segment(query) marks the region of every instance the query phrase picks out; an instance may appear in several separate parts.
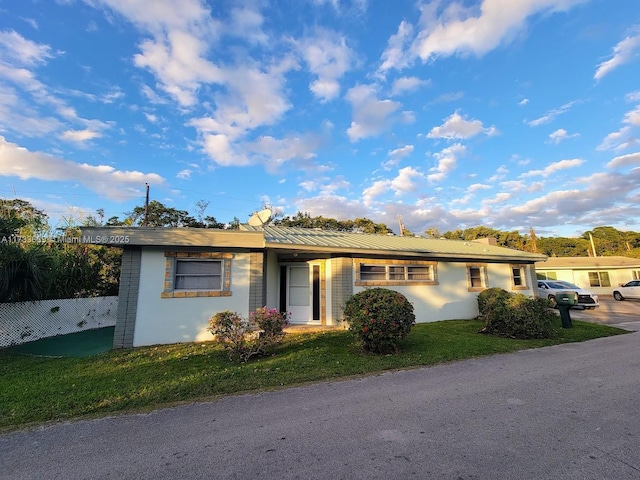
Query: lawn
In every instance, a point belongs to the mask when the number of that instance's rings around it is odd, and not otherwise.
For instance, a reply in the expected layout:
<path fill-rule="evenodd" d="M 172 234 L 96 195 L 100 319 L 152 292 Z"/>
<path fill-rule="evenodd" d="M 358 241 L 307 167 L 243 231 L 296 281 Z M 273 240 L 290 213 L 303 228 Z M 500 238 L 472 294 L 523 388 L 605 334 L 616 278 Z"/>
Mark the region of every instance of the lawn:
<path fill-rule="evenodd" d="M 545 340 L 518 340 L 477 334 L 483 323 L 475 320 L 459 320 L 418 324 L 403 343 L 401 352 L 393 355 L 377 356 L 363 354 L 348 331 L 336 331 L 320 333 L 288 334 L 284 342 L 271 357 L 253 359 L 244 364 L 230 363 L 224 352 L 212 342 L 167 345 L 118 350 L 83 358 L 46 358 L 0 352 L 0 430 L 8 430 L 46 422 L 125 411 L 138 411 L 236 393 L 278 388 L 312 382 L 373 373 L 391 369 L 411 368 L 518 350 L 586 340 L 628 332 L 607 326 L 575 321 L 573 329 L 562 329 L 558 318 L 557 337 Z"/>

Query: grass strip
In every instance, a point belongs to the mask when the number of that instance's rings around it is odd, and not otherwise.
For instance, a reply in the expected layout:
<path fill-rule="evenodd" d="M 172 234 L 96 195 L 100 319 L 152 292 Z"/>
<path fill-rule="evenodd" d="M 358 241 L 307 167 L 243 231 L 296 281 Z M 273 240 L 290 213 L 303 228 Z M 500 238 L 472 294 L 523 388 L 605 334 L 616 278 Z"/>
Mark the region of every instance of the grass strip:
<path fill-rule="evenodd" d="M 402 345 L 401 351 L 395 355 L 378 356 L 363 354 L 348 331 L 336 331 L 319 333 L 289 334 L 273 356 L 253 359 L 244 364 L 230 363 L 224 351 L 212 342 L 165 345 L 116 350 L 85 358 L 45 358 L 0 352 L 0 430 L 8 430 L 46 422 L 168 406 L 178 403 L 243 392 L 262 390 L 397 369 L 409 368 L 571 342 L 577 342 L 629 332 L 604 325 L 575 321 L 573 329 L 562 329 L 559 318 L 555 338 L 542 340 L 519 340 L 478 334 L 484 323 L 474 320 L 453 320 L 416 325 Z"/>

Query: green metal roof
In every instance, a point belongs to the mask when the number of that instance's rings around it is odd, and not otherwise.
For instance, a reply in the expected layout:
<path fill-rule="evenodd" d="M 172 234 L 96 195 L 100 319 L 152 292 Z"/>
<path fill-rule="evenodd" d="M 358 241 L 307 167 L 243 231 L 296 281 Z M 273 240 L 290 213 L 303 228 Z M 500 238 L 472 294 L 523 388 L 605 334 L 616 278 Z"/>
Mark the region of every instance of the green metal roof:
<path fill-rule="evenodd" d="M 440 258 L 461 258 L 481 260 L 532 262 L 545 260 L 547 256 L 471 241 L 460 241 L 441 239 L 430 239 L 419 237 L 354 233 L 313 229 L 275 226 L 253 227 L 246 225 L 242 225 L 242 229 L 248 231 L 264 231 L 266 248 L 316 251 L 336 253 L 377 254 L 388 254 L 412 256 L 428 256 Z"/>
<path fill-rule="evenodd" d="M 536 264 L 536 269 L 541 270 L 556 269 L 560 268 L 564 269 L 599 268 L 640 268 L 640 259 L 620 256 L 604 256 L 600 257 L 550 257 L 545 261 L 540 262 Z"/>

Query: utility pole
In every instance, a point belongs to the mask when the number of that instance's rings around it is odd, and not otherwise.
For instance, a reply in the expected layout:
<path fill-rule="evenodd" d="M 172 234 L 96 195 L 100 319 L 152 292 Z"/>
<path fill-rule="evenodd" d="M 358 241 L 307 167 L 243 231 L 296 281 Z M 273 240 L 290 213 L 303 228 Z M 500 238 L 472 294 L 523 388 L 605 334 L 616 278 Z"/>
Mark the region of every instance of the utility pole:
<path fill-rule="evenodd" d="M 145 183 L 146 187 L 146 197 L 145 201 L 144 218 L 143 226 L 147 227 L 148 225 L 148 217 L 149 197 L 149 192 L 150 188 L 148 183 Z"/>
<path fill-rule="evenodd" d="M 398 219 L 400 232 L 400 236 L 404 236 L 404 232 L 405 228 L 400 215 L 398 215 Z"/>
<path fill-rule="evenodd" d="M 594 257 L 597 257 L 597 253 L 595 247 L 593 238 L 591 233 L 589 233 L 590 240 L 593 252 Z"/>

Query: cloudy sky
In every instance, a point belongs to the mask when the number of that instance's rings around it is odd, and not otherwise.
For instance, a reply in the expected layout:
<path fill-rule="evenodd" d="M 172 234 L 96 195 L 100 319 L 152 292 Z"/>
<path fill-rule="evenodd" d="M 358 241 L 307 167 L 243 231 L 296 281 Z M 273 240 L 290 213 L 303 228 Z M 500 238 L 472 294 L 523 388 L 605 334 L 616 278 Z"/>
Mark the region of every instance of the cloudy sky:
<path fill-rule="evenodd" d="M 243 221 L 267 203 L 288 216 L 300 211 L 341 219 L 367 217 L 398 230 L 398 216 L 414 234 L 434 226 L 442 232 L 481 225 L 526 233 L 533 227 L 538 236 L 574 236 L 599 225 L 640 231 L 640 2 L 636 0 L 244 0 L 0 0 L 0 196 L 29 200 L 55 220 L 92 214 L 101 207 L 108 218 L 144 204 L 146 182 L 153 200 L 196 214 L 196 201 L 210 202 L 205 214 L 226 222 L 236 217 Z"/>

